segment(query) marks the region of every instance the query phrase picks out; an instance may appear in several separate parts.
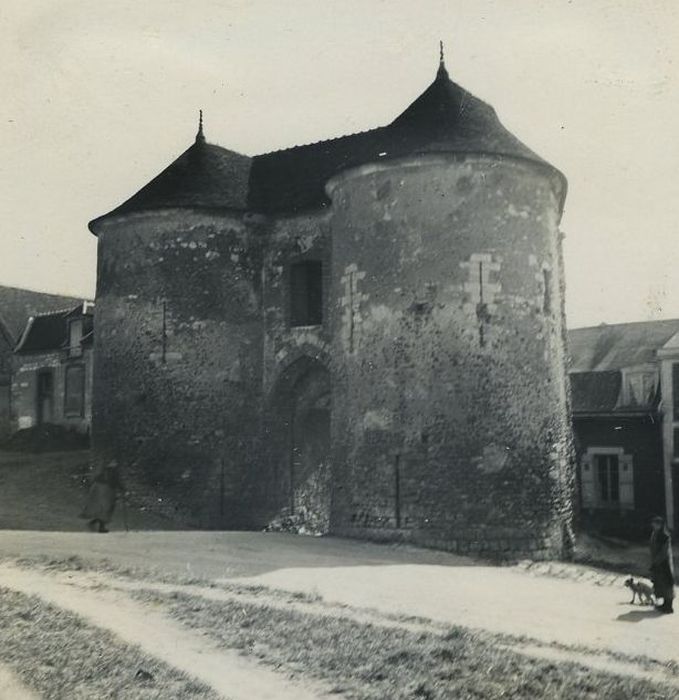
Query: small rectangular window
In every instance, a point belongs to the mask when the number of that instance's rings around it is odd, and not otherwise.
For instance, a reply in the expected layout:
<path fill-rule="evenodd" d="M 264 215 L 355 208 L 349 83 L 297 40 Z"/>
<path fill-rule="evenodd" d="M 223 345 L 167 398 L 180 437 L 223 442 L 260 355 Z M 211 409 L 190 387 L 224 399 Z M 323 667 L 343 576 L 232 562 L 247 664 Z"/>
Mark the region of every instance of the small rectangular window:
<path fill-rule="evenodd" d="M 53 376 L 52 371 L 49 370 L 45 371 L 40 371 L 38 375 L 38 394 L 43 397 L 50 396 L 52 395 L 53 387 Z"/>
<path fill-rule="evenodd" d="M 293 264 L 290 269 L 290 320 L 291 326 L 303 326 L 320 325 L 322 321 L 323 310 L 322 267 L 321 261 L 309 260 Z"/>
<path fill-rule="evenodd" d="M 73 319 L 69 325 L 69 346 L 68 348 L 70 356 L 78 356 L 82 354 L 82 350 L 81 343 L 83 335 L 83 319 Z"/>
<path fill-rule="evenodd" d="M 37 420 L 38 424 L 52 423 L 53 418 L 54 394 L 54 376 L 52 370 L 40 370 L 37 376 Z"/>
<path fill-rule="evenodd" d="M 600 508 L 607 509 L 634 509 L 634 462 L 632 454 L 626 454 L 621 450 L 617 453 L 606 452 L 597 454 L 589 450 L 583 456 L 580 470 L 582 503 L 583 508 L 590 509 Z"/>
<path fill-rule="evenodd" d="M 84 413 L 85 377 L 84 367 L 80 365 L 74 365 L 66 368 L 65 379 L 65 400 L 64 411 L 66 416 L 75 416 L 82 417 Z"/>
<path fill-rule="evenodd" d="M 619 478 L 619 461 L 617 455 L 597 455 L 597 466 L 599 490 L 599 500 L 605 504 L 614 504 L 618 503 L 620 499 Z"/>

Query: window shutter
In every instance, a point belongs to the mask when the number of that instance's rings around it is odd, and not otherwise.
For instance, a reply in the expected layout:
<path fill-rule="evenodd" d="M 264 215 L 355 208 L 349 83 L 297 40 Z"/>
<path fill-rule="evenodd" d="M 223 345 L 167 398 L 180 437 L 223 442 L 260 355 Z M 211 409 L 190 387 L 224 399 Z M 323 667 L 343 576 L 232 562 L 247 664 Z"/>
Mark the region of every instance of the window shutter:
<path fill-rule="evenodd" d="M 621 508 L 630 509 L 634 509 L 634 482 L 633 459 L 633 455 L 620 455 L 619 486 L 619 495 Z"/>
<path fill-rule="evenodd" d="M 66 416 L 80 416 L 84 415 L 84 401 L 85 379 L 84 367 L 77 365 L 66 367 L 65 380 L 65 403 L 64 408 Z"/>
<path fill-rule="evenodd" d="M 581 460 L 581 486 L 582 508 L 594 508 L 596 504 L 595 475 L 594 472 L 594 461 L 593 456 L 589 454 L 584 454 Z"/>

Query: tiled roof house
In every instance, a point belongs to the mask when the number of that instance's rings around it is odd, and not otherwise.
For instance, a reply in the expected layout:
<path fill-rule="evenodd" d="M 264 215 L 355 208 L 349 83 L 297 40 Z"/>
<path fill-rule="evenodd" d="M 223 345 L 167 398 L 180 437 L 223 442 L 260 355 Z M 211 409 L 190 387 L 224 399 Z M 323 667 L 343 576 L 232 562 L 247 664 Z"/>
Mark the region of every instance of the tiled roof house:
<path fill-rule="evenodd" d="M 579 459 L 578 483 L 583 517 L 595 526 L 632 535 L 644 532 L 653 513 L 665 515 L 670 523 L 674 521 L 677 498 L 677 465 L 679 461 L 679 319 L 616 324 L 609 324 L 570 330 L 569 336 L 571 400 L 574 427 Z"/>
<path fill-rule="evenodd" d="M 78 298 L 35 291 L 7 286 L 0 286 L 0 437 L 6 435 L 10 429 L 11 383 L 13 352 L 23 332 L 30 317 L 38 314 L 61 309 L 70 309 L 82 302 Z"/>

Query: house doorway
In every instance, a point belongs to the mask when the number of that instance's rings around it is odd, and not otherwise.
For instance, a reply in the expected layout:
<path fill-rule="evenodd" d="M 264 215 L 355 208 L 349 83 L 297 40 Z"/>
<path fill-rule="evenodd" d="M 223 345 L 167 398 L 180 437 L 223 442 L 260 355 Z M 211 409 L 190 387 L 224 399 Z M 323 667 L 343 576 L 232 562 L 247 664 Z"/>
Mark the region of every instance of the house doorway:
<path fill-rule="evenodd" d="M 54 375 L 52 370 L 41 370 L 37 375 L 37 423 L 40 425 L 53 422 L 54 402 Z"/>

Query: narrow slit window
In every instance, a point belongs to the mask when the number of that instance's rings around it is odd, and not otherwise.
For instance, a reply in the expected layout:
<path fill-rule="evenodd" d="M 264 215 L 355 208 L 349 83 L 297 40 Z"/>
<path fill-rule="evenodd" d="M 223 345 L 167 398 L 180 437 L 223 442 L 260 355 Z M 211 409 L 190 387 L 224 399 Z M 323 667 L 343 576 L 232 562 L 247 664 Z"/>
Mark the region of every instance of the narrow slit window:
<path fill-rule="evenodd" d="M 543 282 L 544 286 L 543 295 L 543 312 L 547 314 L 551 313 L 552 308 L 551 289 L 552 279 L 551 275 L 551 271 L 545 268 L 543 271 Z"/>
<path fill-rule="evenodd" d="M 291 266 L 290 273 L 290 314 L 291 326 L 304 326 L 321 325 L 323 312 L 322 265 L 321 261 L 310 260 L 296 263 Z"/>

